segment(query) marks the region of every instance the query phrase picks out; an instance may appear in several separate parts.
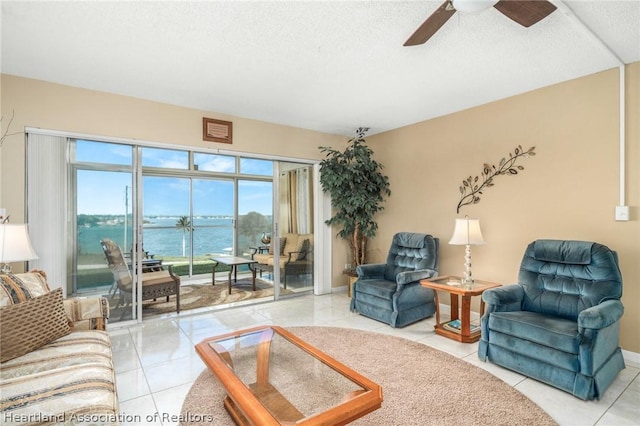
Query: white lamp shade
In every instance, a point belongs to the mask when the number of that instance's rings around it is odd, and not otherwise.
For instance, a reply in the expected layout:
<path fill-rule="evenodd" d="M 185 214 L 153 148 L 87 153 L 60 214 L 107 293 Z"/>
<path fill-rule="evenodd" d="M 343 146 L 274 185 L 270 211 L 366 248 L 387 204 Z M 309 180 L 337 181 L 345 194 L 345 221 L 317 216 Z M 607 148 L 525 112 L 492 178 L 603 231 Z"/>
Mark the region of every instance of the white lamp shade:
<path fill-rule="evenodd" d="M 457 245 L 480 245 L 485 244 L 481 231 L 479 221 L 478 219 L 462 218 L 464 219 L 456 219 L 454 232 L 448 244 Z"/>
<path fill-rule="evenodd" d="M 482 12 L 494 6 L 499 0 L 453 0 L 452 2 L 453 6 L 456 10 L 464 13 L 475 14 Z"/>
<path fill-rule="evenodd" d="M 0 262 L 6 263 L 33 260 L 38 258 L 31 244 L 26 224 L 0 224 Z"/>

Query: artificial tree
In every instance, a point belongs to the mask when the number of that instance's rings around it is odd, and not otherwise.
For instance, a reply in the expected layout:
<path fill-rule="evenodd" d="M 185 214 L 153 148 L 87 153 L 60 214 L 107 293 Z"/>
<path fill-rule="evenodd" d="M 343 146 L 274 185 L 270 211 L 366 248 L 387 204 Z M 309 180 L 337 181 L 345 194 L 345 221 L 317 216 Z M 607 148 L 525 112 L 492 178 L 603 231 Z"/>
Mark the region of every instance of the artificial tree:
<path fill-rule="evenodd" d="M 366 144 L 364 137 L 369 128 L 357 128 L 355 137 L 350 139 L 344 151 L 339 151 L 330 147 L 320 147 L 321 152 L 325 153 L 325 158 L 320 164 L 320 181 L 323 191 L 330 194 L 334 215 L 324 223 L 341 227 L 337 235 L 348 242 L 352 255 L 352 268 L 365 263 L 366 259 L 368 239 L 374 237 L 378 228 L 374 216 L 384 208 L 382 204 L 385 197 L 391 194 L 388 177 L 382 173 L 383 165 L 373 159 L 373 151 Z"/>

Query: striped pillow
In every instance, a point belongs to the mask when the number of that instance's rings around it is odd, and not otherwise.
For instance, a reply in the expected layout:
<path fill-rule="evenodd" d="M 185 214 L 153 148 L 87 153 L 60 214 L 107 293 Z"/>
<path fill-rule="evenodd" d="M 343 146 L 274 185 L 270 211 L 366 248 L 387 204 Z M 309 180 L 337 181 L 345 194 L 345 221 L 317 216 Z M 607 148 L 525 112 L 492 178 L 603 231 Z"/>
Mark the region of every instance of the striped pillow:
<path fill-rule="evenodd" d="M 33 298 L 49 293 L 51 290 L 46 280 L 46 275 L 40 271 L 32 271 L 32 272 L 16 274 L 0 274 L 0 306 L 6 306 L 21 303 Z"/>

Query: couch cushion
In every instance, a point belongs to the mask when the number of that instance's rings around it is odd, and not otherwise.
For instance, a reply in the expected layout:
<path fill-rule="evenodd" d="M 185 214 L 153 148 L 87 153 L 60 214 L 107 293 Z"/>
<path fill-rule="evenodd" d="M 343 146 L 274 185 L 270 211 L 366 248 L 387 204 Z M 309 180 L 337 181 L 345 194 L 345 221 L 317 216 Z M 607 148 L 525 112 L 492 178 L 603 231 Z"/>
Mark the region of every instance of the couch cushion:
<path fill-rule="evenodd" d="M 279 253 L 281 256 L 284 252 L 285 247 L 287 238 L 285 237 L 280 237 L 279 242 Z M 268 255 L 272 256 L 275 254 L 274 249 L 274 241 L 273 239 L 269 245 L 268 254 Z M 262 263 L 264 262 L 259 262 Z"/>
<path fill-rule="evenodd" d="M 548 240 L 538 240 L 534 242 L 534 258 L 541 261 L 567 264 L 586 265 L 591 264 L 591 253 L 594 242 L 578 241 Z"/>
<path fill-rule="evenodd" d="M 75 297 L 62 300 L 68 317 L 72 323 L 71 327 L 74 331 L 83 330 L 105 330 L 109 316 L 109 303 L 106 297 Z"/>
<path fill-rule="evenodd" d="M 288 253 L 297 251 L 299 236 L 299 234 L 291 233 L 287 233 L 283 235 L 286 239 L 286 242 L 285 247 L 282 253 L 284 256 L 288 256 Z"/>
<path fill-rule="evenodd" d="M 263 264 L 267 264 L 269 259 L 273 259 L 273 255 L 266 254 L 262 254 L 256 253 L 258 254 L 253 255 L 253 259 L 257 261 L 258 263 Z"/>
<path fill-rule="evenodd" d="M 6 362 L 2 363 L 0 370 L 0 379 L 4 380 L 12 378 L 59 368 L 88 363 L 94 363 L 112 367 L 111 343 L 107 331 L 90 330 L 88 331 L 75 331 L 43 346 L 38 349 Z"/>
<path fill-rule="evenodd" d="M 564 318 L 576 321 L 580 312 L 606 300 L 619 299 L 622 293 L 622 278 L 618 265 L 616 253 L 607 247 L 597 243 L 573 241 L 539 240 L 529 244 L 525 251 L 520 267 L 518 283 L 523 286 L 524 294 L 522 309 Z M 588 252 L 590 256 L 589 264 L 582 264 Z M 556 259 L 551 261 L 541 259 Z"/>
<path fill-rule="evenodd" d="M 513 312 L 492 312 L 489 318 L 489 329 L 511 336 L 517 336 L 522 339 L 526 340 L 572 354 L 579 354 L 580 335 L 578 333 L 577 322 L 557 317 L 552 317 L 534 312 L 524 311 L 515 311 Z"/>
<path fill-rule="evenodd" d="M 85 362 L 80 364 L 50 370 L 4 380 L 0 383 L 1 389 L 0 409 L 7 424 L 26 424 L 18 419 L 31 419 L 27 424 L 118 424 L 118 405 L 113 368 L 102 363 Z"/>
<path fill-rule="evenodd" d="M 397 290 L 397 285 L 394 281 L 390 281 L 382 279 L 370 279 L 366 280 L 358 280 L 354 285 L 354 291 L 358 294 L 357 298 L 360 298 L 363 293 L 390 301 L 393 295 Z"/>
<path fill-rule="evenodd" d="M 4 362 L 28 353 L 58 338 L 71 332 L 62 299 L 62 289 L 58 288 L 50 293 L 16 304 L 0 308 L 0 322 L 2 326 L 2 332 L 0 336 L 0 362 Z"/>
<path fill-rule="evenodd" d="M 0 274 L 0 306 L 5 306 L 22 302 L 45 294 L 51 291 L 46 280 L 46 276 L 42 273 L 34 271 L 32 272 L 17 274 Z"/>

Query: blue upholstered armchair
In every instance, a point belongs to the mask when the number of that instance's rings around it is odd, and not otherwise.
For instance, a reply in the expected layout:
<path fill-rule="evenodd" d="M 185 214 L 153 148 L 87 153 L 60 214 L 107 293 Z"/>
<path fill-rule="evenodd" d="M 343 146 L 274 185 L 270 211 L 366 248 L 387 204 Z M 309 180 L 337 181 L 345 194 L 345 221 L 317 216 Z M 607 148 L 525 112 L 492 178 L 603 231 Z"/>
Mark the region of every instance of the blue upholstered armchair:
<path fill-rule="evenodd" d="M 482 335 L 478 351 L 479 357 L 556 387 L 584 400 L 599 399 L 625 365 L 619 344 L 619 328 L 624 309 L 620 300 L 622 293 L 622 280 L 616 252 L 599 243 L 579 241 L 537 240 L 527 247 L 520 268 L 518 284 L 487 290 L 482 294 L 487 309 L 481 321 Z"/>
<path fill-rule="evenodd" d="M 351 310 L 395 327 L 402 327 L 435 314 L 434 291 L 420 286 L 419 280 L 437 276 L 438 258 L 438 239 L 426 234 L 401 232 L 394 235 L 386 263 L 361 265 L 357 267 L 358 279 L 354 284 L 351 302 Z"/>

